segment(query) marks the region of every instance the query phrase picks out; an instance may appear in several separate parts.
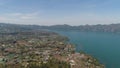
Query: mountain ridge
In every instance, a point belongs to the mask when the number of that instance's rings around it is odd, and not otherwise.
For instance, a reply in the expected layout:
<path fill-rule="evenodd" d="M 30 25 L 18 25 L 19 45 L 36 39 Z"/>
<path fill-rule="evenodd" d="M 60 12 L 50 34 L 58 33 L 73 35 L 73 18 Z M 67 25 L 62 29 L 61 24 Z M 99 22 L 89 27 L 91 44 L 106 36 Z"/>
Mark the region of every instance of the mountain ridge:
<path fill-rule="evenodd" d="M 93 25 L 85 25 L 73 26 L 65 24 L 61 25 L 56 25 L 48 26 L 34 25 L 30 25 L 16 24 L 2 23 L 0 23 L 0 30 L 1 28 L 0 32 L 7 31 L 13 31 L 11 30 L 16 29 L 16 31 L 21 31 L 25 30 L 23 31 L 36 30 L 42 30 L 40 29 L 44 30 L 42 29 L 55 30 L 75 30 L 87 32 L 105 32 L 116 33 L 120 33 L 120 23 L 116 24 L 102 25 L 103 24 Z"/>

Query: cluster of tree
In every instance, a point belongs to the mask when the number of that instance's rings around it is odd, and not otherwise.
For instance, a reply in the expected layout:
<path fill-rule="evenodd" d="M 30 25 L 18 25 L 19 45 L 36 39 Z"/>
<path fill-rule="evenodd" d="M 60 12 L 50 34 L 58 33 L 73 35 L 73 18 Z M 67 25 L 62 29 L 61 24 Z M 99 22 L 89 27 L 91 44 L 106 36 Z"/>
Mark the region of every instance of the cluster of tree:
<path fill-rule="evenodd" d="M 52 59 L 50 60 L 46 63 L 43 63 L 42 61 L 41 65 L 34 64 L 30 64 L 29 63 L 28 68 L 70 68 L 70 64 L 66 62 L 57 60 L 56 59 Z"/>
<path fill-rule="evenodd" d="M 26 67 L 25 67 L 20 64 L 14 64 L 16 65 L 12 64 L 11 65 L 9 64 L 10 65 L 0 64 L 0 68 L 70 68 L 70 64 L 66 62 L 57 60 L 55 59 L 50 59 L 50 61 L 49 59 L 47 63 L 40 62 L 42 63 L 38 64 L 38 62 L 30 62 L 28 66 Z"/>

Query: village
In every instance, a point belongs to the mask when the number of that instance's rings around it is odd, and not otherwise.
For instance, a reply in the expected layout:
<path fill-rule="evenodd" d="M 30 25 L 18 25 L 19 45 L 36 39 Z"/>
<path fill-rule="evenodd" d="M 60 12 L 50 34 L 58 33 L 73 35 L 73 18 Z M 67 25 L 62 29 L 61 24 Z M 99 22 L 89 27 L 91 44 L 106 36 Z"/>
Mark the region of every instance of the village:
<path fill-rule="evenodd" d="M 0 36 L 1 36 L 3 40 L 0 41 L 1 42 L 0 45 L 0 68 L 31 68 L 27 66 L 31 65 L 29 64 L 34 64 L 40 66 L 42 64 L 46 64 L 51 59 L 57 59 L 57 60 L 62 62 L 62 61 L 67 63 L 70 66 L 67 68 L 78 68 L 82 67 L 82 68 L 86 67 L 93 68 L 103 68 L 105 67 L 101 64 L 99 64 L 97 60 L 92 58 L 91 56 L 86 55 L 82 53 L 76 53 L 75 51 L 75 47 L 74 45 L 69 43 L 68 40 L 68 38 L 60 35 L 56 33 L 49 32 L 43 31 L 32 31 L 28 32 L 24 32 L 10 33 L 1 34 Z"/>

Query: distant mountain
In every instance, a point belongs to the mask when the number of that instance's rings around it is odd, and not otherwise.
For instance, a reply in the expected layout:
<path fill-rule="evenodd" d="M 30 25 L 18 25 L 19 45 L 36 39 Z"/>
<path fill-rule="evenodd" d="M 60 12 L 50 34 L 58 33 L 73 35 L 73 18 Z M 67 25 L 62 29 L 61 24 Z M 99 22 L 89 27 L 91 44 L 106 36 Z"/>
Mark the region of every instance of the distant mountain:
<path fill-rule="evenodd" d="M 68 25 L 64 24 L 66 25 L 57 25 L 51 26 L 47 26 L 41 27 L 45 29 L 59 30 L 74 30 L 88 32 L 109 32 L 116 33 L 120 33 L 120 24 L 116 24 L 102 25 L 101 24 L 95 25 L 87 25 L 73 26 Z"/>
<path fill-rule="evenodd" d="M 27 31 L 40 29 L 40 26 L 34 25 L 25 25 L 13 24 L 0 23 L 0 32 L 14 32 Z"/>
<path fill-rule="evenodd" d="M 83 31 L 86 32 L 109 32 L 116 33 L 120 33 L 120 24 L 116 24 L 102 25 L 101 24 L 95 25 L 87 25 L 73 26 L 68 25 L 64 24 L 65 25 L 60 25 L 46 26 L 32 25 L 25 25 L 11 24 L 0 23 L 0 32 L 13 32 L 22 31 L 37 30 L 41 30 L 45 29 L 50 30 L 66 30 L 64 31 L 69 30 Z"/>

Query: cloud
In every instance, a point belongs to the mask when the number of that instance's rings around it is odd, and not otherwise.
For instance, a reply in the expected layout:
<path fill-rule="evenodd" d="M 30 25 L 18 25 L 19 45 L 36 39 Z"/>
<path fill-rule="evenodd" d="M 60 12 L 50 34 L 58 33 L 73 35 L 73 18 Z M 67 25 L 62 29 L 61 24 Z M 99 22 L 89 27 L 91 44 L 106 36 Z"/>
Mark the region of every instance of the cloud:
<path fill-rule="evenodd" d="M 0 22 L 13 23 L 17 23 L 15 24 L 20 23 L 18 24 L 22 23 L 20 24 L 26 24 L 24 23 L 29 24 L 33 24 L 32 23 L 32 22 L 39 21 L 40 13 L 38 12 L 34 12 L 32 13 L 9 13 L 1 14 L 0 17 Z M 31 23 L 30 23 L 30 22 L 31 22 Z"/>
<path fill-rule="evenodd" d="M 40 12 L 39 14 L 39 12 L 35 12 L 31 13 L 11 13 L 6 15 L 9 16 L 10 16 L 14 18 L 23 19 L 23 20 L 28 19 L 26 20 L 31 19 L 33 19 L 39 17 Z"/>
<path fill-rule="evenodd" d="M 0 22 L 5 23 L 3 22 L 8 23 L 14 21 L 14 19 L 6 17 L 0 16 Z"/>
<path fill-rule="evenodd" d="M 21 15 L 21 17 L 19 18 L 24 19 L 34 19 L 39 17 L 39 14 L 37 13 L 33 13 L 29 14 Z"/>
<path fill-rule="evenodd" d="M 44 13 L 42 14 L 39 12 L 34 12 L 30 13 L 8 13 L 0 15 L 0 22 L 12 23 L 19 24 L 34 24 L 45 25 L 49 25 L 64 24 L 76 25 L 87 24 L 100 24 L 98 23 L 105 24 L 119 22 L 120 22 L 119 14 L 118 17 L 111 15 L 112 16 L 108 15 L 103 15 L 95 13 L 90 13 L 92 12 L 86 13 L 86 12 L 78 14 L 73 14 L 65 15 L 66 14 L 61 15 L 63 14 L 59 15 L 60 14 L 52 15 L 53 14 L 49 15 Z"/>

